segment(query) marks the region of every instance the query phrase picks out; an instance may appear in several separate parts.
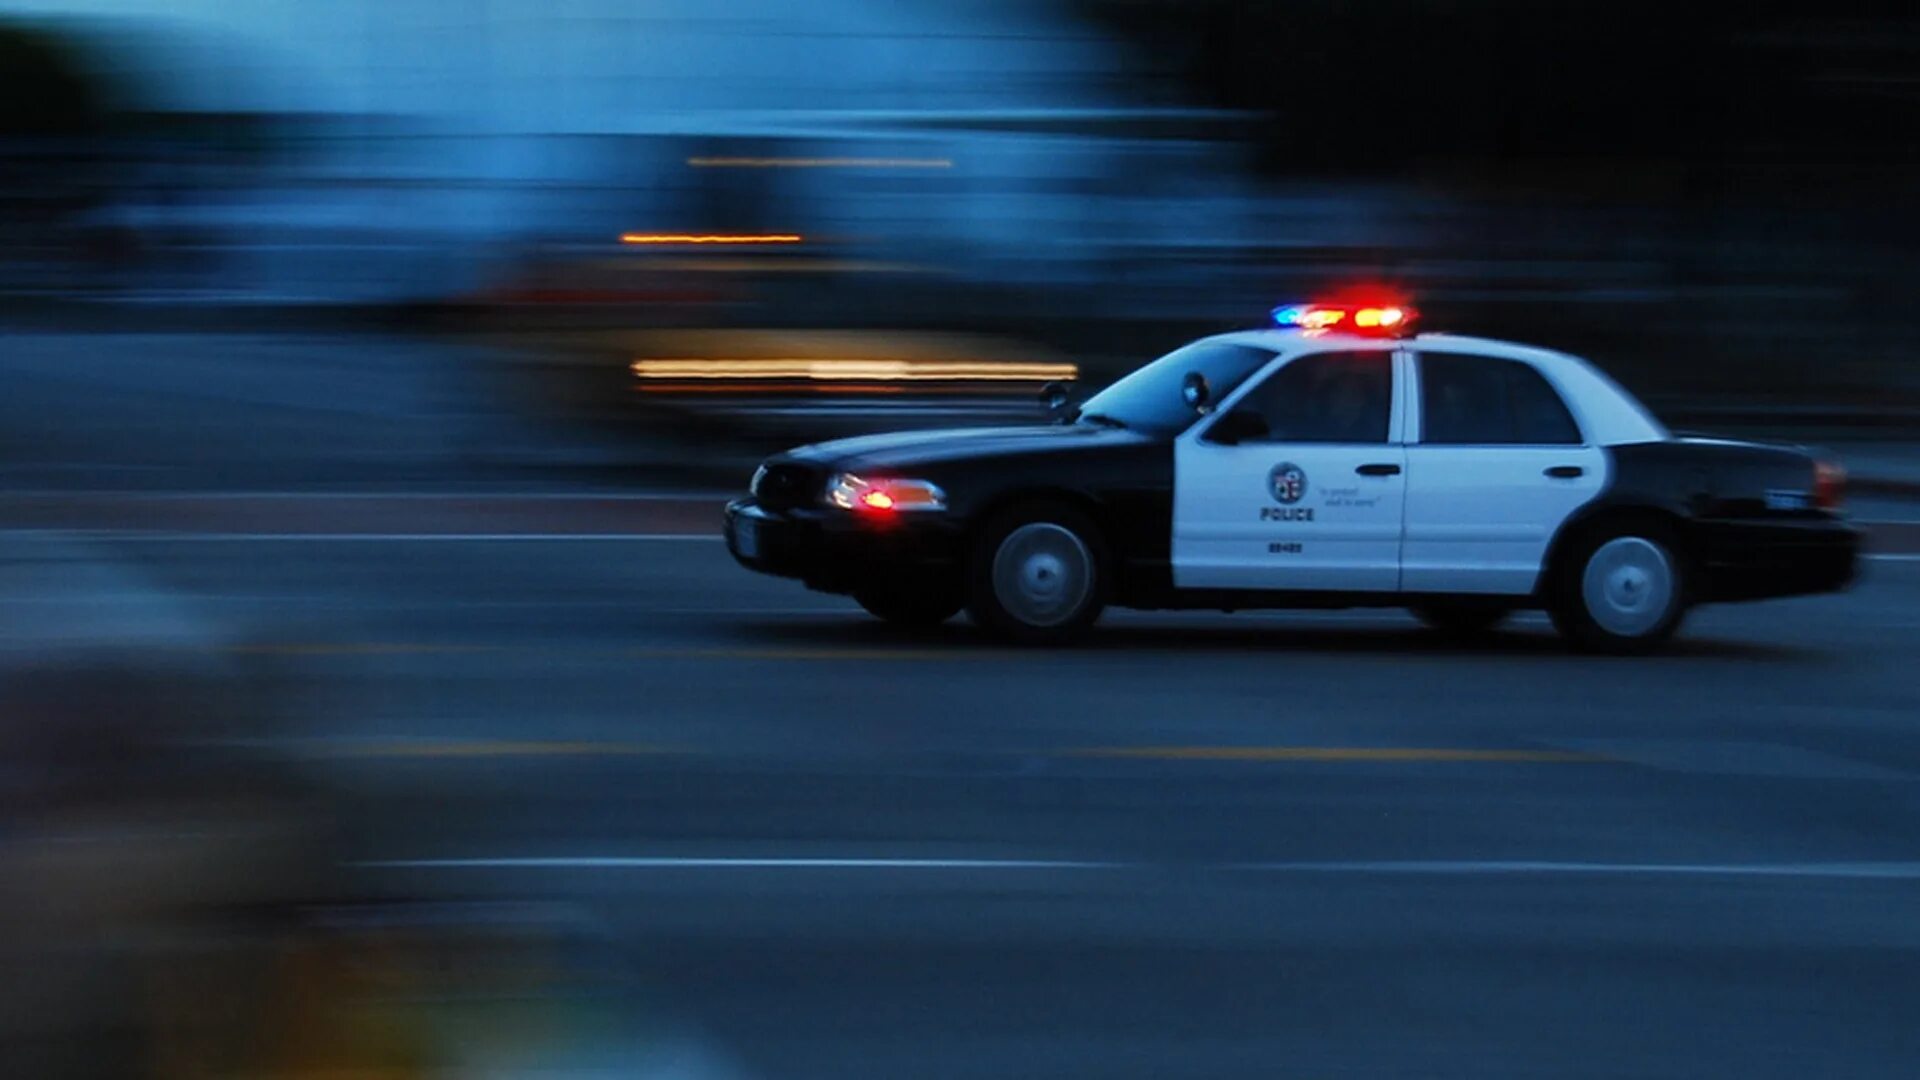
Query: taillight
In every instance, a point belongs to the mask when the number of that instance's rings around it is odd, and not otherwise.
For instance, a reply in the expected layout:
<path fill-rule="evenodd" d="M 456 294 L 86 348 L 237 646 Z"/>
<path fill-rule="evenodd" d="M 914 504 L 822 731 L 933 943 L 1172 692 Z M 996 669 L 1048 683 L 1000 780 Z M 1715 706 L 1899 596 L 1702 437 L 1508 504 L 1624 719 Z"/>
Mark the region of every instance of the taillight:
<path fill-rule="evenodd" d="M 1836 462 L 1820 460 L 1815 463 L 1813 494 L 1814 505 L 1822 510 L 1839 511 L 1844 498 L 1847 475 L 1844 466 Z"/>

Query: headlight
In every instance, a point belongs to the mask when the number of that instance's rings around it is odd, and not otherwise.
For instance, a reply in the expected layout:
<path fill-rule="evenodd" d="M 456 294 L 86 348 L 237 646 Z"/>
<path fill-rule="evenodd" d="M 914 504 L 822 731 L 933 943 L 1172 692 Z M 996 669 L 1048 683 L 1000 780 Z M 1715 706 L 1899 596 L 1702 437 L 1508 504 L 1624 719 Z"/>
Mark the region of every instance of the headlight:
<path fill-rule="evenodd" d="M 840 473 L 832 477 L 826 490 L 825 501 L 830 505 L 844 509 L 874 512 L 934 511 L 946 509 L 946 495 L 937 485 L 925 480 L 890 478 L 865 478 L 849 473 Z"/>

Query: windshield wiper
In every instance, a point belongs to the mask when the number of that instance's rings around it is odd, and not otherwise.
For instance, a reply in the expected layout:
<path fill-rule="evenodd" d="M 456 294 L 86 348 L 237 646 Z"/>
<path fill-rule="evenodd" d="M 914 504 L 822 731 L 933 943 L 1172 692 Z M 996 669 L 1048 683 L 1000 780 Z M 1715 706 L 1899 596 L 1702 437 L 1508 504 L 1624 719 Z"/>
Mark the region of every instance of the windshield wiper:
<path fill-rule="evenodd" d="M 1115 417 L 1102 413 L 1084 413 L 1077 419 L 1099 426 L 1126 430 L 1130 426 L 1125 422 Z"/>

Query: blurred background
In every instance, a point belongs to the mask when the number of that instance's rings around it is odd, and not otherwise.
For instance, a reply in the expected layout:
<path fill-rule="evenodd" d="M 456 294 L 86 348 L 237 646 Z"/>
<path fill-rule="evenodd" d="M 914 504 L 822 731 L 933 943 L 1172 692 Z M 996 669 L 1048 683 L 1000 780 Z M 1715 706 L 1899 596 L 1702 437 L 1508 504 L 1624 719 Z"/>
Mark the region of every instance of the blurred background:
<path fill-rule="evenodd" d="M 0 0 L 0 763 L 9 811 L 0 835 L 0 1052 L 26 1075 L 916 1075 L 1911 1075 L 1916 817 L 1920 511 L 1920 17 L 1900 4 L 1376 0 Z M 865 430 L 1040 419 L 1036 390 L 1061 377 L 1094 387 L 1200 334 L 1262 324 L 1270 307 L 1362 283 L 1413 296 L 1429 327 L 1535 342 L 1592 357 L 1677 428 L 1824 443 L 1848 463 L 1877 560 L 1855 594 L 1703 615 L 1676 657 L 1633 667 L 1563 656 L 1535 622 L 1470 649 L 1432 640 L 1395 615 L 1119 616 L 1091 648 L 1053 657 L 1002 653 L 960 626 L 903 642 L 838 602 L 738 572 L 716 542 L 719 504 L 770 448 Z"/>

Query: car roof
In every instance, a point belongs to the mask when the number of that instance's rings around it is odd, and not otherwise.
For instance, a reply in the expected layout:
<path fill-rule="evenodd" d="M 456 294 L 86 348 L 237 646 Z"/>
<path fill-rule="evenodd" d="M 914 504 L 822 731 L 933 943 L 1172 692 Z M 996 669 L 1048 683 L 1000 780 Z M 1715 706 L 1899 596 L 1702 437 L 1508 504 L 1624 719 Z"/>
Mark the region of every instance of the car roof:
<path fill-rule="evenodd" d="M 1633 396 L 1588 361 L 1564 352 L 1507 341 L 1444 333 L 1423 333 L 1402 339 L 1323 331 L 1265 328 L 1224 333 L 1205 340 L 1271 349 L 1280 354 L 1364 349 L 1401 348 L 1460 353 L 1521 361 L 1535 368 L 1559 390 L 1590 443 L 1597 445 L 1620 445 L 1663 440 L 1672 437 L 1665 427 Z"/>
<path fill-rule="evenodd" d="M 1449 351 L 1470 351 L 1483 355 L 1529 360 L 1538 363 L 1549 363 L 1569 360 L 1580 363 L 1578 358 L 1554 350 L 1502 340 L 1436 332 L 1400 337 L 1344 333 L 1333 331 L 1263 328 L 1222 333 L 1206 339 L 1226 343 L 1252 345 L 1283 351 L 1295 351 L 1304 345 L 1311 345 L 1314 351 L 1355 349 L 1414 348 L 1424 345 L 1445 347 Z"/>

